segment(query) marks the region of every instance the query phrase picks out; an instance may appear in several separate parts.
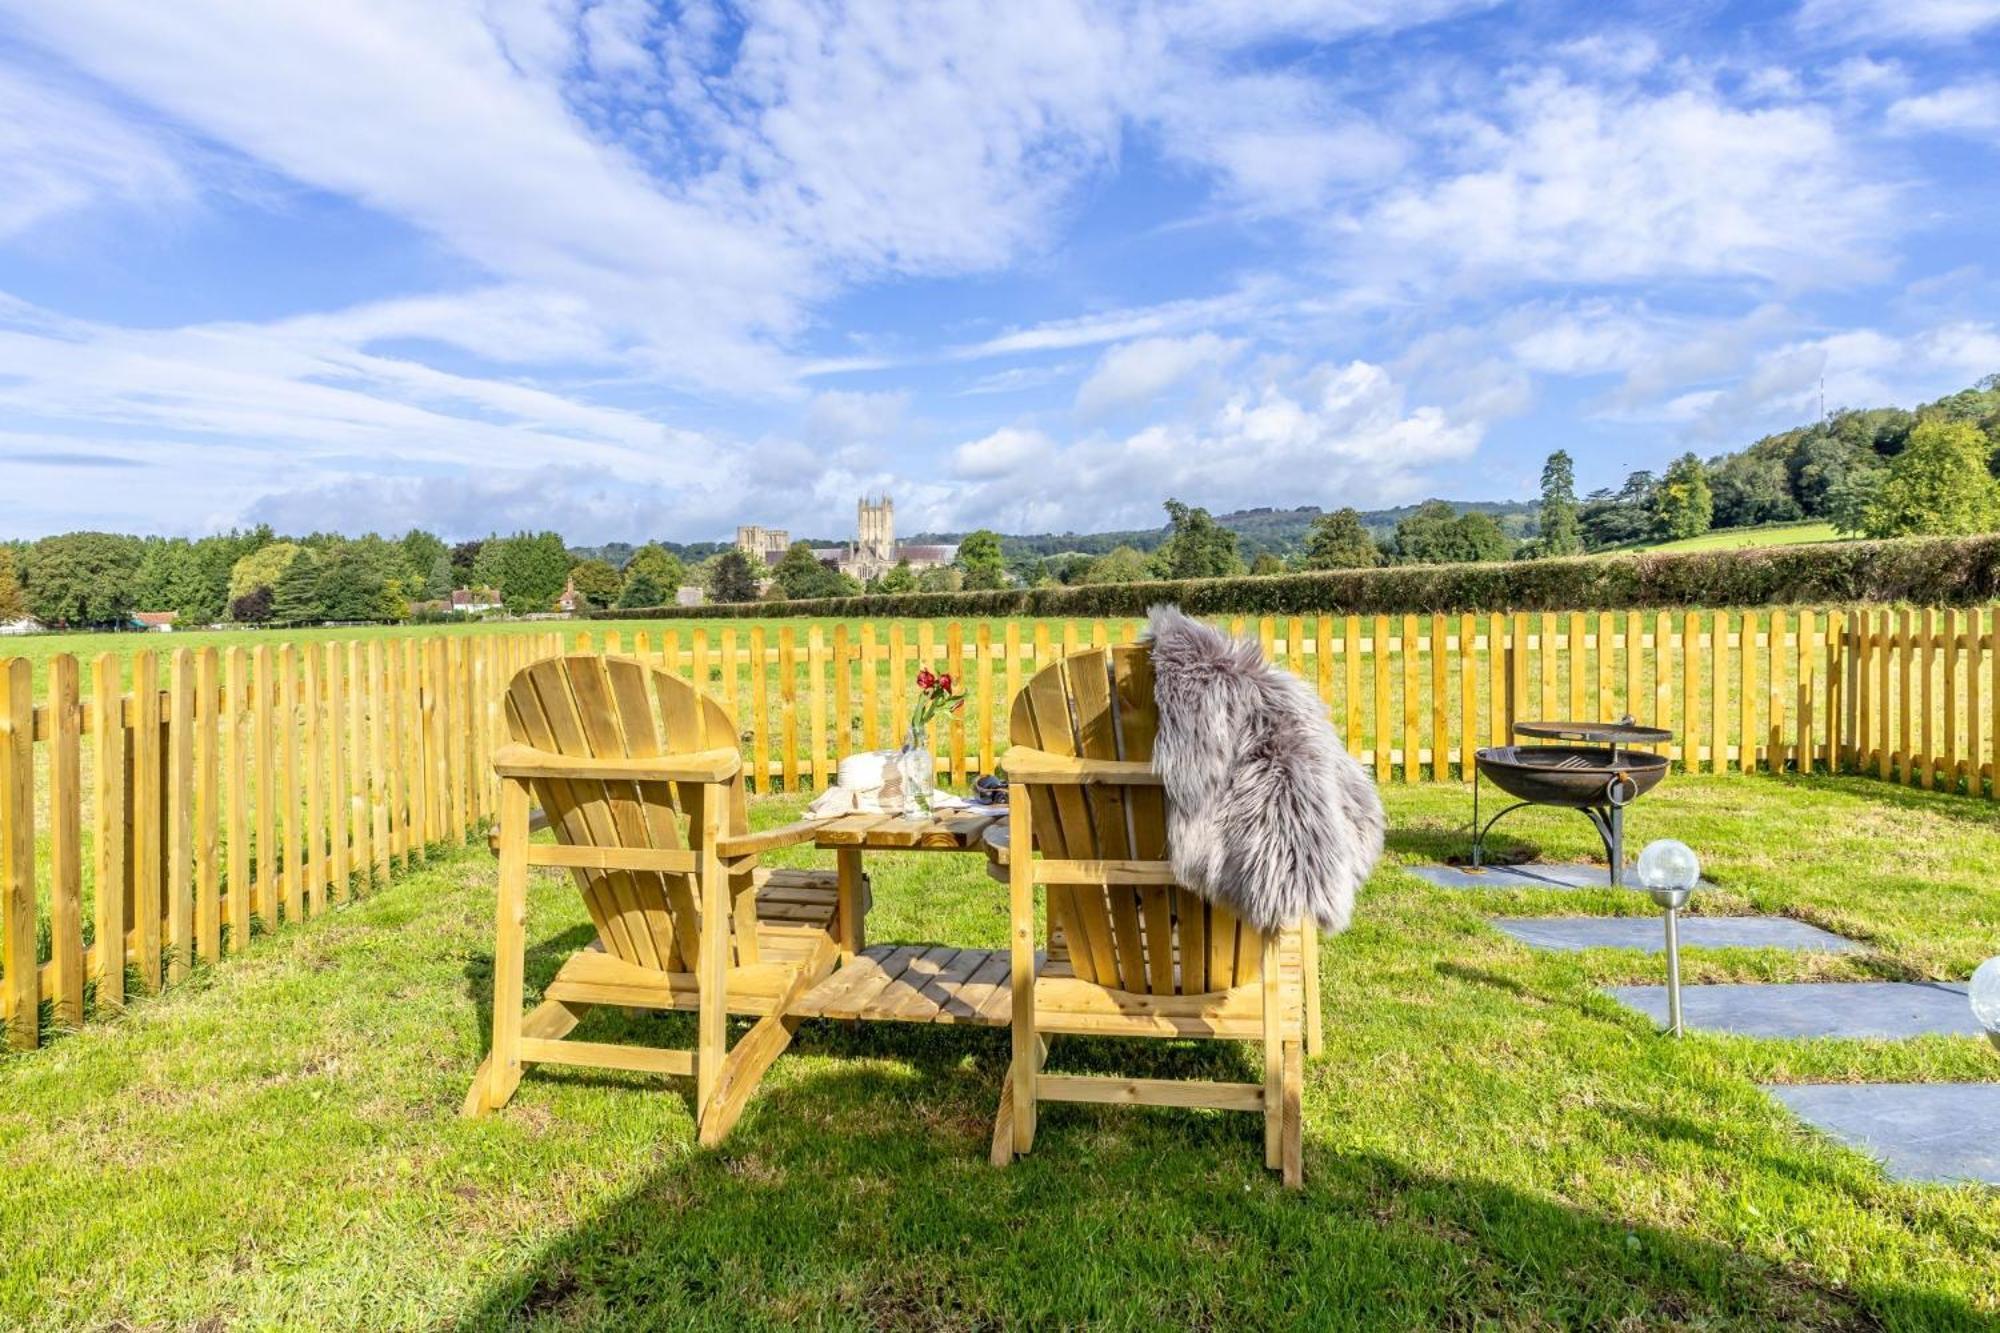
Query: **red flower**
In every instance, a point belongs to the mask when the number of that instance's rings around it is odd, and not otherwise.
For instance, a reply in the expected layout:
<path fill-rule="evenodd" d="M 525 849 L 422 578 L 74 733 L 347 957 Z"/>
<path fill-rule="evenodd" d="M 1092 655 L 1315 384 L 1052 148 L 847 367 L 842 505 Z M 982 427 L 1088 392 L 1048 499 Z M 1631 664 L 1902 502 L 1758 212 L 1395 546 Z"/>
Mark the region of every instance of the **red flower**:
<path fill-rule="evenodd" d="M 951 692 L 953 681 L 952 675 L 944 674 L 937 678 L 937 685 L 939 689 L 947 693 Z"/>
<path fill-rule="evenodd" d="M 936 679 L 927 667 L 919 671 L 916 677 L 916 683 L 919 688 L 929 690 L 934 684 Z"/>

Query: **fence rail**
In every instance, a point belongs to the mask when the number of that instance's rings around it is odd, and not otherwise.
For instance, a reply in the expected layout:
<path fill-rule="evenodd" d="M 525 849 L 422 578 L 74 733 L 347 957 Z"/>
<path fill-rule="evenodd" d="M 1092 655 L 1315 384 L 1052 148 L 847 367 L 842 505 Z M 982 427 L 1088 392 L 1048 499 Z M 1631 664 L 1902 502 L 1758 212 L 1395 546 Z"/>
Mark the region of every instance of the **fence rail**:
<path fill-rule="evenodd" d="M 53 659 L 38 702 L 26 659 L 0 660 L 0 1010 L 16 1047 L 37 1042 L 44 1005 L 62 1027 L 123 1002 L 129 975 L 150 991 L 247 944 L 256 932 L 314 915 L 440 844 L 460 840 L 493 810 L 489 760 L 504 682 L 527 661 L 564 650 L 634 654 L 712 691 L 736 716 L 751 782 L 762 791 L 823 787 L 843 753 L 901 743 L 919 665 L 964 681 L 968 704 L 931 733 L 940 776 L 959 783 L 999 765 L 1012 698 L 1035 669 L 1075 649 L 1135 639 L 1139 621 L 1001 621 L 761 626 L 408 638 L 171 652 L 162 690 L 155 652 L 136 653 L 126 693 L 121 655 Z M 1383 782 L 1466 779 L 1480 746 L 1504 743 L 1519 720 L 1626 715 L 1675 732 L 1669 756 L 1694 770 L 1842 770 L 1978 795 L 2000 794 L 2000 619 L 1992 610 L 1848 608 L 1787 610 L 1278 617 L 1229 623 L 1316 686 L 1353 753 Z"/>

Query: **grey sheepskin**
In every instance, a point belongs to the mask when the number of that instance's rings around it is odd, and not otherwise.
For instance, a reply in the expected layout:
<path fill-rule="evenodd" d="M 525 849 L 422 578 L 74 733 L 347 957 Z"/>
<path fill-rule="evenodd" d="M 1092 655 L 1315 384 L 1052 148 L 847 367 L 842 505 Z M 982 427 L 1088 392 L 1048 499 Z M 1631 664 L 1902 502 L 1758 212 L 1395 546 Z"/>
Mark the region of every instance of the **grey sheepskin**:
<path fill-rule="evenodd" d="M 1385 817 L 1375 785 L 1361 765 L 1349 755 L 1316 694 L 1304 679 L 1264 662 L 1256 643 L 1235 639 L 1164 604 L 1150 609 L 1148 629 L 1159 719 L 1153 759 L 1166 795 L 1173 871 L 1185 886 L 1266 933 L 1312 917 L 1325 932 L 1339 932 L 1349 924 L 1355 894 L 1383 852 Z"/>

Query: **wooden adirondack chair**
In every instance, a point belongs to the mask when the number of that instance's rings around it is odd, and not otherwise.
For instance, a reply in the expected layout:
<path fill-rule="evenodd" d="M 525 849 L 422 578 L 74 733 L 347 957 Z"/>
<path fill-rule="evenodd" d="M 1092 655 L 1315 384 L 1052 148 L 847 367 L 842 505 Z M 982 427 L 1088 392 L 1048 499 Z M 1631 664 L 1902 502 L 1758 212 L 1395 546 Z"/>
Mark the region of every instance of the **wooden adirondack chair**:
<path fill-rule="evenodd" d="M 517 673 L 503 704 L 511 742 L 495 749 L 494 766 L 501 782 L 497 844 L 500 865 L 492 1047 L 465 1100 L 467 1116 L 497 1109 L 509 1101 L 527 1063 L 573 1064 L 695 1076 L 701 1142 L 713 1145 L 732 1127 L 765 1070 L 788 1044 L 799 1022 L 787 1010 L 835 965 L 835 874 L 758 868 L 757 853 L 811 839 L 816 826 L 804 824 L 750 833 L 736 727 L 723 707 L 682 680 L 632 658 L 574 655 L 543 660 Z M 567 959 L 535 1009 L 522 1016 L 526 884 L 532 866 L 569 867 L 598 933 L 597 942 Z M 698 1039 L 694 1051 L 562 1040 L 593 1005 L 698 1011 Z M 724 1050 L 728 1014 L 755 1015 L 759 1020 L 732 1050 Z M 531 801 L 540 806 L 556 844 L 531 844 Z"/>
<path fill-rule="evenodd" d="M 1135 645 L 1078 652 L 1037 672 L 1014 703 L 1004 764 L 1010 781 L 1006 863 L 1012 908 L 1013 1057 L 995 1126 L 993 1162 L 1001 1166 L 1033 1147 L 1038 1102 L 1059 1101 L 1211 1107 L 1263 1113 L 1266 1160 L 1291 1187 L 1301 1183 L 1302 1006 L 1307 1002 L 1306 933 L 1296 928 L 1265 937 L 1177 884 L 1170 869 L 1164 796 L 1150 762 L 1157 721 L 1149 650 Z M 1049 1037 L 1060 1034 L 1219 1038 L 1261 1042 L 1265 1063 L 1262 1083 L 1227 1083 L 1043 1073 Z M 1049 941 L 1046 964 L 1037 971 L 1033 900 L 1036 885 L 1046 886 Z"/>

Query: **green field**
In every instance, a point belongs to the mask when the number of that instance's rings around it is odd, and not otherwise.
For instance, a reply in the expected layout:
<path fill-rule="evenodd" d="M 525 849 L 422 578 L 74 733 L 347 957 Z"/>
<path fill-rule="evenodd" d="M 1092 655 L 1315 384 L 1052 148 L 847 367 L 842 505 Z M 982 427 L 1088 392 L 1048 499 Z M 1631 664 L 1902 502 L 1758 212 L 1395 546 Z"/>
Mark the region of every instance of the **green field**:
<path fill-rule="evenodd" d="M 1635 548 L 1649 552 L 1670 553 L 1717 550 L 1746 549 L 1785 545 L 1838 541 L 1842 539 L 1829 522 L 1820 521 L 1772 524 L 1742 528 L 1713 530 L 1700 536 Z"/>
<path fill-rule="evenodd" d="M 0 1060 L 0 1326 L 15 1328 L 1159 1328 L 1972 1329 L 2000 1319 L 2000 1204 L 1991 1190 L 1894 1185 L 1867 1159 L 1806 1131 L 1756 1086 L 1761 1082 L 1995 1079 L 2000 1061 L 1975 1039 L 1790 1043 L 1698 1036 L 1672 1043 L 1596 993 L 1606 983 L 1657 980 L 1658 962 L 1612 952 L 1536 955 L 1491 930 L 1487 913 L 1650 912 L 1636 894 L 1444 893 L 1394 868 L 1461 848 L 1468 801 L 1460 786 L 1389 788 L 1390 861 L 1366 887 L 1353 930 L 1323 950 L 1327 1053 L 1306 1068 L 1306 1189 L 1288 1194 L 1262 1166 L 1258 1120 L 1238 1113 L 1046 1107 L 1034 1154 L 1002 1173 L 984 1162 L 1008 1042 L 1004 1032 L 808 1022 L 722 1149 L 696 1148 L 686 1083 L 609 1072 L 534 1070 L 505 1112 L 474 1123 L 456 1117 L 488 1024 L 493 866 L 483 852 L 459 851 L 361 902 L 284 932 L 119 1019 Z M 1785 912 L 1865 940 L 1868 952 L 1836 958 L 1741 950 L 1689 954 L 1691 980 L 1962 977 L 1995 943 L 2000 814 L 1989 804 L 1851 779 L 1676 776 L 1634 815 L 1635 837 L 1682 836 L 1702 851 L 1718 890 L 1696 898 L 1699 912 Z M 871 939 L 1001 946 L 1006 904 L 976 857 L 878 858 Z M 1249 1048 L 1061 1039 L 1052 1068 L 1255 1079 Z M 537 878 L 530 903 L 530 990 L 589 937 L 581 902 L 563 880 Z M 634 1019 L 598 1010 L 577 1038 L 691 1043 L 691 1018 Z M 1593 851 L 1583 820 L 1547 813 L 1514 826 L 1558 859 Z M 795 801 L 757 802 L 757 823 L 788 818 Z"/>

